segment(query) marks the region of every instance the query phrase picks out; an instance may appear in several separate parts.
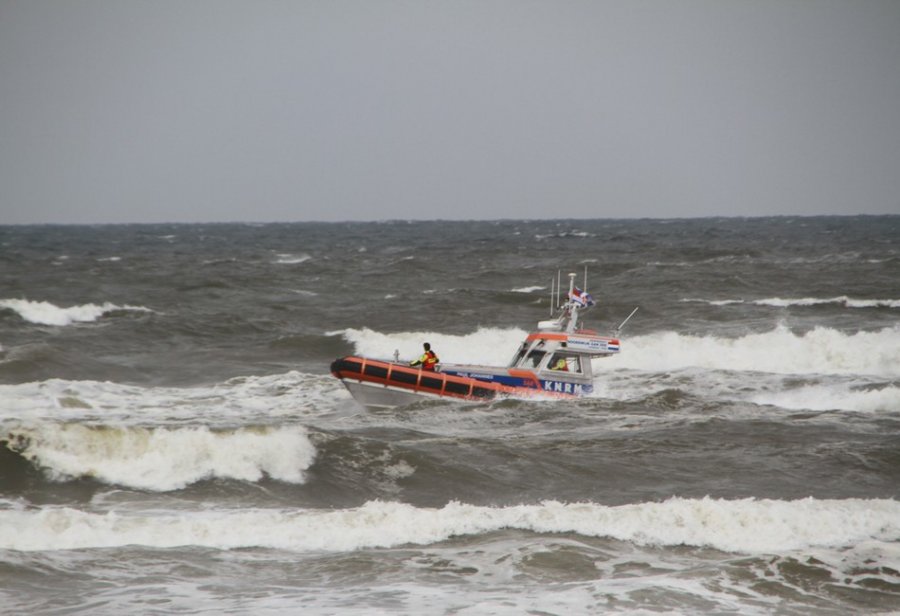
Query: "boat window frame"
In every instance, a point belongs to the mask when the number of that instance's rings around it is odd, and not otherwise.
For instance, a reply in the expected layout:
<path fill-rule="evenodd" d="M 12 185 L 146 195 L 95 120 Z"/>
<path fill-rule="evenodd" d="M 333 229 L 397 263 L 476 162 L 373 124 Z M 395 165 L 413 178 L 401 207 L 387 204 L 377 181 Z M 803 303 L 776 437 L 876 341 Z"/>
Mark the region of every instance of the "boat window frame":
<path fill-rule="evenodd" d="M 524 341 L 509 367 L 538 370 L 540 370 L 549 351 L 545 348 L 546 341 L 542 339 L 537 339 L 530 342 Z M 536 361 L 532 358 L 537 357 Z"/>
<path fill-rule="evenodd" d="M 547 370 L 555 373 L 566 374 L 575 374 L 579 375 L 584 374 L 582 363 L 581 354 L 558 350 L 553 352 L 550 360 L 547 366 Z M 553 366 L 555 366 L 559 359 L 566 359 L 567 370 L 563 371 L 554 369 Z"/>

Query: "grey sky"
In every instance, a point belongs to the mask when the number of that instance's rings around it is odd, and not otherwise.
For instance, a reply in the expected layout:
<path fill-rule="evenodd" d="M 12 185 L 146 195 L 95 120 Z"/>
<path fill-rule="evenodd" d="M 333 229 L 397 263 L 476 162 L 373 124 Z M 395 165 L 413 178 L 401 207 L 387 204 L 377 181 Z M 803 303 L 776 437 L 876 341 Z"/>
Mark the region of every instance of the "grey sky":
<path fill-rule="evenodd" d="M 254 221 L 594 217 L 900 213 L 900 0 L 845 0 L 408 1 L 0 0 L 0 223 L 63 222 Z"/>

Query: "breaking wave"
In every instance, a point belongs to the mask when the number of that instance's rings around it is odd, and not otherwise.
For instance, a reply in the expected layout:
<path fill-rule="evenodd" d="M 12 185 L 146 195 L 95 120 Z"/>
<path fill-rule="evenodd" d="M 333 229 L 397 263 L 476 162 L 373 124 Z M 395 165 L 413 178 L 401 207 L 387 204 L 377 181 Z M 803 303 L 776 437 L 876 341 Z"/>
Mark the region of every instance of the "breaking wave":
<path fill-rule="evenodd" d="M 372 501 L 351 510 L 295 510 L 267 509 L 156 513 L 92 513 L 68 507 L 45 507 L 34 511 L 11 502 L 0 513 L 0 548 L 25 551 L 96 548 L 136 545 L 163 548 L 190 545 L 224 549 L 257 547 L 304 551 L 346 552 L 360 549 L 433 544 L 456 536 L 479 535 L 509 529 L 541 533 L 573 533 L 593 537 L 604 537 L 646 545 L 671 546 L 705 546 L 729 552 L 759 554 L 787 552 L 806 548 L 851 546 L 863 542 L 895 542 L 900 539 L 900 502 L 888 499 L 821 500 L 810 498 L 792 501 L 760 499 L 727 500 L 706 498 L 700 499 L 672 498 L 663 502 L 638 503 L 611 507 L 593 503 L 566 504 L 554 501 L 533 505 L 490 507 L 451 503 L 437 510 L 393 502 Z M 900 563 L 881 562 L 884 566 L 900 567 Z"/>
<path fill-rule="evenodd" d="M 819 327 L 802 334 L 795 333 L 782 326 L 771 331 L 732 338 L 713 336 L 696 336 L 666 331 L 623 340 L 621 355 L 615 359 L 617 367 L 643 370 L 662 371 L 691 367 L 790 374 L 847 374 L 896 376 L 900 358 L 900 328 L 896 327 L 869 332 L 845 333 L 835 329 Z"/>
<path fill-rule="evenodd" d="M 104 316 L 114 312 L 127 311 L 154 312 L 146 307 L 126 305 L 121 306 L 107 302 L 100 305 L 91 303 L 64 308 L 45 301 L 33 301 L 22 299 L 2 299 L 0 303 L 0 309 L 4 308 L 15 312 L 23 319 L 29 322 L 42 325 L 65 326 L 78 322 L 93 322 Z"/>
<path fill-rule="evenodd" d="M 821 411 L 844 409 L 862 412 L 888 412 L 900 409 L 900 387 L 892 386 L 862 390 L 853 390 L 831 385 L 815 385 L 781 391 L 762 392 L 750 397 L 750 401 L 759 404 L 776 406 L 787 409 Z"/>
<path fill-rule="evenodd" d="M 703 303 L 715 306 L 721 306 L 741 304 L 776 307 L 805 307 L 827 305 L 835 305 L 848 308 L 900 308 L 900 299 L 857 299 L 843 296 L 828 298 L 766 298 L 754 300 L 737 299 L 715 300 L 684 298 L 680 301 L 684 302 Z"/>
<path fill-rule="evenodd" d="M 88 426 L 81 424 L 46 423 L 8 428 L 2 438 L 7 447 L 35 464 L 54 480 L 88 477 L 104 483 L 153 491 L 166 491 L 180 489 L 201 480 L 213 478 L 258 481 L 265 475 L 285 482 L 304 483 L 306 471 L 314 460 L 316 451 L 302 426 L 280 427 L 252 427 L 227 430 L 213 430 L 203 427 L 167 428 Z"/>

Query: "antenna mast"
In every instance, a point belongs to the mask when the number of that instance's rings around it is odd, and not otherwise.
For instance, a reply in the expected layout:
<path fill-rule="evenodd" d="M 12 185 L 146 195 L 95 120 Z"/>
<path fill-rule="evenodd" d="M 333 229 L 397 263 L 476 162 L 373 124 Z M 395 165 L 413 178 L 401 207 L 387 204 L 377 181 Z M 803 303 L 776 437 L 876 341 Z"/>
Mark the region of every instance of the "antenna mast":
<path fill-rule="evenodd" d="M 628 316 L 615 330 L 615 335 L 618 335 L 619 332 L 624 326 L 634 315 L 637 311 L 638 311 L 639 307 L 635 307 L 634 309 Z"/>
<path fill-rule="evenodd" d="M 555 290 L 554 287 L 555 281 L 551 276 L 550 302 L 549 300 L 550 310 L 550 315 L 552 319 L 552 317 L 555 309 L 554 304 L 555 295 L 554 297 Z"/>

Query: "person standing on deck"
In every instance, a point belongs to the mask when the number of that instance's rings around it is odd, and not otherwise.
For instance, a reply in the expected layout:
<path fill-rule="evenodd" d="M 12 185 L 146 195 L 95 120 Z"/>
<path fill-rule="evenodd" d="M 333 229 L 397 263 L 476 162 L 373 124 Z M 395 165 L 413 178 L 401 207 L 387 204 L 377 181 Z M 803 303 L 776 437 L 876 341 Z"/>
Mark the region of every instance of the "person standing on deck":
<path fill-rule="evenodd" d="M 436 365 L 439 361 L 439 359 L 435 353 L 431 349 L 431 345 L 427 342 L 423 343 L 424 351 L 423 355 L 418 359 L 410 362 L 409 366 L 421 366 L 423 370 L 434 371 Z"/>

